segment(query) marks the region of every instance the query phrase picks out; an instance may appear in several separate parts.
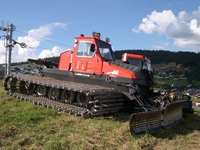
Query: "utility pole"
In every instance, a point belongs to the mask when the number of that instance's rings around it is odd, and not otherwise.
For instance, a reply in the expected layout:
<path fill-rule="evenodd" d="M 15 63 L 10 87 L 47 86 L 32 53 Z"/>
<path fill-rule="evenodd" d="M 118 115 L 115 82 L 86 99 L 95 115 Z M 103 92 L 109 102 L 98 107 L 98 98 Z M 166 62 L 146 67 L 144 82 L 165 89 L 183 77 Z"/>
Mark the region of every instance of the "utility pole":
<path fill-rule="evenodd" d="M 9 24 L 11 25 L 8 25 L 7 29 L 6 44 L 6 58 L 5 62 L 6 66 L 6 76 L 9 76 L 11 71 L 11 56 L 13 44 L 12 35 L 13 30 L 14 32 L 14 28 L 13 24 Z"/>
<path fill-rule="evenodd" d="M 3 22 L 2 20 L 0 30 L 5 31 L 7 31 L 7 34 L 5 40 L 6 38 L 6 43 L 5 47 L 6 47 L 5 64 L 5 72 L 4 77 L 9 76 L 11 71 L 11 55 L 12 51 L 13 43 L 12 35 L 14 30 L 15 30 L 15 26 L 12 24 L 10 24 L 6 27 L 8 28 L 4 28 Z"/>

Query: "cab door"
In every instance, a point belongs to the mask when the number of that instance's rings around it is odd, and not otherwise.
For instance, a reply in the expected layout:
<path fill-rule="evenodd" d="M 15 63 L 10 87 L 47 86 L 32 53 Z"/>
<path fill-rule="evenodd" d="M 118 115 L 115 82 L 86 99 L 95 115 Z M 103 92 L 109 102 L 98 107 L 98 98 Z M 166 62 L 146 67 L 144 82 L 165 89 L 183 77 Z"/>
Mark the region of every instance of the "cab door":
<path fill-rule="evenodd" d="M 75 51 L 76 51 L 73 55 L 73 68 L 72 68 L 74 72 L 80 72 L 92 74 L 101 74 L 102 66 L 102 62 L 101 58 L 97 55 L 95 51 L 91 51 L 91 45 L 94 43 L 91 41 L 78 41 L 75 46 Z"/>

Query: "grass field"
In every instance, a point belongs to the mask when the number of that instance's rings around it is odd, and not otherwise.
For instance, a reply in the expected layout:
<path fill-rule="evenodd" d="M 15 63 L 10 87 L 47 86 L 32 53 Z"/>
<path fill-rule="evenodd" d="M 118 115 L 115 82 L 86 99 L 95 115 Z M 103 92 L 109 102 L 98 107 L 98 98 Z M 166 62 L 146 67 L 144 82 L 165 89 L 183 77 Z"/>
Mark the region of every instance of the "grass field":
<path fill-rule="evenodd" d="M 195 150 L 200 149 L 200 109 L 195 108 L 195 113 L 184 115 L 184 120 L 172 128 L 149 133 L 142 137 L 138 138 L 133 138 L 129 132 L 129 116 L 131 115 L 124 112 L 121 112 L 109 115 L 89 118 L 83 119 L 85 118 L 78 117 L 52 109 L 45 108 L 41 106 L 38 106 L 26 101 L 22 101 L 11 97 L 4 92 L 2 80 L 0 80 L 0 149 L 5 150 L 13 150 L 17 149 L 32 150 L 41 150 L 45 149 L 54 150 L 68 150 L 66 149 L 74 150 L 98 149 L 125 150 L 140 150 L 144 149 L 149 150 L 153 149 L 158 150 L 177 150 L 181 149 L 188 150 Z"/>
<path fill-rule="evenodd" d="M 184 79 L 180 80 L 175 80 L 172 78 L 167 79 L 165 78 L 156 78 L 155 76 L 154 80 L 158 85 L 158 86 L 163 83 L 166 83 L 170 85 L 170 86 L 175 83 L 179 84 L 181 86 L 179 88 L 183 89 L 182 90 L 187 87 L 187 86 L 192 84 L 193 85 L 196 87 L 200 88 L 200 81 L 194 81 L 191 83 L 187 80 Z"/>

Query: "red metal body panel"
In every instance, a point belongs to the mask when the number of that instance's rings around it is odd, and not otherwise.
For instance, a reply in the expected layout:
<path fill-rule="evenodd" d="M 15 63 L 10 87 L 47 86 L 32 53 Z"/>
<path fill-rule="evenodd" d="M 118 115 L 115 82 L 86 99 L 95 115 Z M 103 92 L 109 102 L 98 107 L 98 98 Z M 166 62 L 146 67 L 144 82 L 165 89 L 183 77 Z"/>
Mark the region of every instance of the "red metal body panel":
<path fill-rule="evenodd" d="M 103 71 L 105 75 L 118 77 L 122 77 L 135 79 L 136 78 L 134 73 L 130 71 L 125 69 L 111 64 L 107 62 L 103 62 L 103 66 L 102 73 Z"/>
<path fill-rule="evenodd" d="M 109 63 L 109 62 L 103 60 L 99 51 L 98 46 L 96 42 L 96 40 L 100 40 L 93 37 L 87 37 L 82 36 L 75 38 L 75 40 L 73 52 L 71 51 L 67 51 L 63 53 L 60 55 L 59 70 L 69 70 L 75 72 L 80 72 L 84 73 L 95 74 L 100 75 L 101 74 L 109 76 L 122 77 L 127 78 L 131 78 L 135 79 L 136 78 L 134 73 L 130 71 L 120 67 L 114 65 Z M 95 48 L 96 50 L 93 55 L 89 57 L 85 56 L 78 56 L 77 53 L 78 47 L 78 43 L 82 41 L 90 42 L 94 44 L 95 44 Z M 104 42 L 110 45 L 110 44 L 105 42 L 106 41 L 101 41 Z M 141 57 L 137 56 L 140 58 L 143 58 Z"/>
<path fill-rule="evenodd" d="M 72 58 L 71 59 L 71 55 L 73 55 L 73 51 L 68 51 L 61 53 L 58 67 L 59 70 L 66 70 L 66 71 L 70 70 Z"/>
<path fill-rule="evenodd" d="M 132 54 L 126 53 L 122 55 L 122 61 L 128 61 L 128 58 L 133 58 L 141 60 L 144 60 L 146 58 L 142 55 L 136 54 Z"/>
<path fill-rule="evenodd" d="M 97 47 L 94 37 L 79 37 L 77 38 L 76 38 L 74 46 L 74 50 L 72 51 L 74 51 L 72 59 L 73 59 L 71 66 L 72 66 L 72 70 L 75 72 L 81 72 L 95 74 L 101 74 L 102 70 L 102 60 L 99 53 L 98 52 L 97 50 L 96 53 L 92 54 L 94 55 L 90 57 L 83 57 L 77 56 L 77 47 L 78 49 L 77 43 L 80 41 L 87 41 L 92 43 L 95 44 L 96 50 L 97 48 Z"/>

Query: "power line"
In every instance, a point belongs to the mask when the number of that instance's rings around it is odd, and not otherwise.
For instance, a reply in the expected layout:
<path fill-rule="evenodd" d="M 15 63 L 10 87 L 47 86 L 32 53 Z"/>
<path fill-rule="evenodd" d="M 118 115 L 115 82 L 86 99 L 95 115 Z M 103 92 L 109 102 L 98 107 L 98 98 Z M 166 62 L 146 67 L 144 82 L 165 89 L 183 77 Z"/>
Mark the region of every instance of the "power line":
<path fill-rule="evenodd" d="M 64 41 L 65 42 L 72 43 L 69 41 L 67 41 L 57 37 L 52 36 L 53 38 Z M 17 24 L 17 27 L 22 29 L 29 30 L 31 30 L 24 27 L 18 26 Z"/>
<path fill-rule="evenodd" d="M 14 44 L 13 45 L 17 44 L 20 45 L 21 48 L 27 48 L 34 49 L 36 47 L 31 47 L 27 45 L 28 44 L 21 42 L 23 43 L 16 42 L 18 41 L 13 40 Z"/>
<path fill-rule="evenodd" d="M 68 47 L 72 48 L 72 46 L 68 45 L 58 42 L 51 40 L 50 40 L 46 38 L 42 38 L 37 36 L 32 35 L 28 35 L 31 37 L 35 37 L 34 38 L 42 40 L 56 44 Z M 23 32 L 17 30 L 16 32 L 21 33 L 23 33 L 25 35 Z"/>
<path fill-rule="evenodd" d="M 53 40 L 51 40 L 44 38 L 39 37 L 34 35 L 30 35 L 31 37 L 35 37 L 35 38 L 47 41 L 53 43 L 65 46 L 72 48 L 74 46 L 72 46 L 58 42 L 57 42 Z M 51 36 L 55 39 L 61 40 L 66 42 L 71 43 L 71 42 L 64 40 L 60 38 L 55 37 Z M 25 35 L 25 33 L 18 30 L 16 30 L 16 32 L 21 33 L 24 35 Z M 20 28 L 28 30 L 29 29 L 22 27 L 18 26 L 16 27 L 20 27 Z"/>

